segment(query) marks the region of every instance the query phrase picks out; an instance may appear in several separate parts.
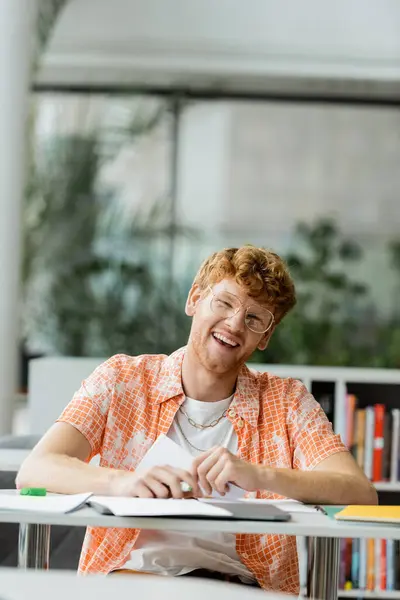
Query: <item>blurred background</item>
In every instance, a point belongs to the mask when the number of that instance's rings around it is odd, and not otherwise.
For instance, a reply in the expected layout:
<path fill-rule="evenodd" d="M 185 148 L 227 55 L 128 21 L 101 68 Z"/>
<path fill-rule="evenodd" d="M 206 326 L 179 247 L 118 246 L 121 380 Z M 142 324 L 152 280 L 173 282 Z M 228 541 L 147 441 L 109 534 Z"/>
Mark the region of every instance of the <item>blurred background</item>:
<path fill-rule="evenodd" d="M 169 353 L 186 343 L 190 322 L 184 313 L 184 300 L 199 264 L 209 253 L 222 247 L 250 243 L 272 248 L 287 259 L 298 289 L 299 304 L 276 331 L 268 349 L 253 356 L 257 363 L 326 366 L 400 368 L 400 108 L 400 5 L 395 1 L 292 2 L 212 0 L 40 0 L 27 4 L 24 0 L 2 0 L 3 34 L 20 22 L 20 39 L 9 36 L 10 65 L 0 67 L 6 91 L 8 77 L 14 91 L 0 94 L 7 99 L 9 114 L 3 114 L 3 126 L 27 122 L 20 134 L 20 151 L 11 152 L 6 131 L 0 129 L 0 154 L 8 181 L 23 181 L 12 197 L 2 189 L 0 204 L 3 238 L 2 257 L 2 382 L 11 381 L 16 363 L 17 404 L 23 405 L 27 387 L 28 360 L 40 356 L 107 357 L 116 353 Z M 6 411 L 3 432 L 12 423 L 10 384 L 3 383 L 1 403 Z M 21 263 L 19 288 L 14 276 Z M 4 240 L 11 230 L 16 232 L 13 240 Z M 10 216 L 10 202 L 19 209 Z M 27 33 L 32 34 L 33 46 L 27 43 Z"/>

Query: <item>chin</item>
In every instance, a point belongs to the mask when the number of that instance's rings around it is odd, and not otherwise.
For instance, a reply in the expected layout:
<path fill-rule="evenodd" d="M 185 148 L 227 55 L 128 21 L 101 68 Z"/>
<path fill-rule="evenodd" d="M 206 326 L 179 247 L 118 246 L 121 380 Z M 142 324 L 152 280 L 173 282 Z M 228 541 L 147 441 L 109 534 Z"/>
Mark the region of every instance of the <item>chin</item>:
<path fill-rule="evenodd" d="M 225 357 L 217 352 L 213 347 L 209 345 L 209 338 L 192 337 L 192 344 L 198 359 L 205 369 L 218 375 L 221 375 L 235 371 L 239 371 L 246 359 L 245 357 L 236 355 L 231 357 Z"/>
<path fill-rule="evenodd" d="M 210 371 L 216 374 L 221 375 L 222 375 L 238 368 L 239 367 L 237 367 L 233 365 L 227 365 L 223 363 L 209 360 L 204 362 L 204 366 Z"/>
<path fill-rule="evenodd" d="M 210 371 L 216 374 L 222 375 L 229 372 L 235 371 L 239 371 L 243 363 L 243 360 L 225 360 L 221 357 L 213 356 L 207 353 L 203 353 L 201 357 L 203 365 Z"/>

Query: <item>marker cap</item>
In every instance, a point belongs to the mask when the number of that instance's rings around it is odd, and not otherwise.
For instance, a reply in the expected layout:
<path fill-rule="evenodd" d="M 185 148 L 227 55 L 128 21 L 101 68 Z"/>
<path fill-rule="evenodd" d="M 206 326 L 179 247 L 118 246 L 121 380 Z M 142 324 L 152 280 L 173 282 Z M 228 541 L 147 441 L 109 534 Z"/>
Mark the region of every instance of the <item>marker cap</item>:
<path fill-rule="evenodd" d="M 47 492 L 46 488 L 33 488 L 25 487 L 20 490 L 20 495 L 31 496 L 46 496 Z"/>

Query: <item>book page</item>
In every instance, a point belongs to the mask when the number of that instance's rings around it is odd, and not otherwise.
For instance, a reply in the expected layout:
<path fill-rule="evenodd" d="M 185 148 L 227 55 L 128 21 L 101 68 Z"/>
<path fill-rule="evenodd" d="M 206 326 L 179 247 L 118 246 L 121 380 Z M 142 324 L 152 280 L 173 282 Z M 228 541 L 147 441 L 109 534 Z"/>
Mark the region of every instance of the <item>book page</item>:
<path fill-rule="evenodd" d="M 140 516 L 145 517 L 160 516 L 198 516 L 231 517 L 232 513 L 222 507 L 217 507 L 199 502 L 195 499 L 164 499 L 152 498 L 148 499 L 121 497 L 97 496 L 93 496 L 89 499 L 88 504 L 96 509 L 104 507 L 117 516 Z"/>
<path fill-rule="evenodd" d="M 0 493 L 0 510 L 11 510 L 31 512 L 42 512 L 58 514 L 64 514 L 77 509 L 84 505 L 92 493 L 74 494 L 70 495 L 50 494 L 41 497 L 29 496 L 20 496 L 17 490 L 5 490 Z"/>
<path fill-rule="evenodd" d="M 148 451 L 139 464 L 136 469 L 136 474 L 153 466 L 168 465 L 172 467 L 179 468 L 190 471 L 192 466 L 193 457 L 171 439 L 164 435 L 160 435 Z M 233 500 L 243 498 L 246 492 L 242 489 L 230 483 L 228 491 L 223 498 Z M 211 496 L 213 498 L 222 498 L 218 492 L 214 490 Z"/>

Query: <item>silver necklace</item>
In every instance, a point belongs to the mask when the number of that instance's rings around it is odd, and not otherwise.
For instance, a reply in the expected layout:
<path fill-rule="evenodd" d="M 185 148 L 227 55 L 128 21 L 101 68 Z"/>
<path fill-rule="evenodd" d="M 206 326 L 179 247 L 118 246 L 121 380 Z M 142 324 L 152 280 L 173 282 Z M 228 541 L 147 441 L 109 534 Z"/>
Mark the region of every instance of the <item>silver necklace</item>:
<path fill-rule="evenodd" d="M 184 415 L 191 426 L 196 428 L 200 430 L 203 430 L 215 427 L 217 425 L 218 425 L 221 420 L 226 417 L 228 409 L 224 410 L 224 411 L 221 415 L 221 416 L 216 419 L 215 419 L 210 423 L 206 425 L 203 425 L 195 422 L 185 411 L 181 405 L 178 410 Z"/>
<path fill-rule="evenodd" d="M 176 423 L 181 434 L 185 440 L 192 448 L 198 452 L 206 452 L 209 448 L 205 449 L 201 449 L 193 445 L 187 437 L 183 431 L 182 427 L 179 422 L 179 417 L 177 414 Z M 226 439 L 229 434 L 229 431 L 228 434 L 224 435 L 221 441 L 217 444 L 218 446 L 222 446 Z"/>

